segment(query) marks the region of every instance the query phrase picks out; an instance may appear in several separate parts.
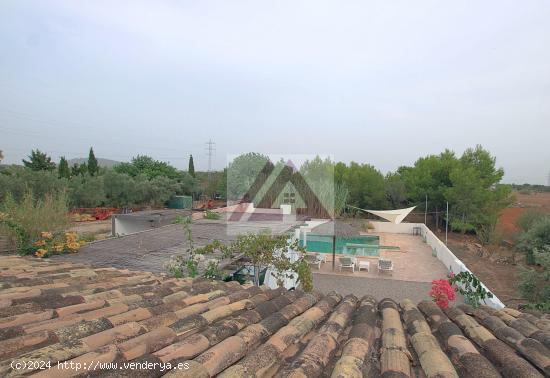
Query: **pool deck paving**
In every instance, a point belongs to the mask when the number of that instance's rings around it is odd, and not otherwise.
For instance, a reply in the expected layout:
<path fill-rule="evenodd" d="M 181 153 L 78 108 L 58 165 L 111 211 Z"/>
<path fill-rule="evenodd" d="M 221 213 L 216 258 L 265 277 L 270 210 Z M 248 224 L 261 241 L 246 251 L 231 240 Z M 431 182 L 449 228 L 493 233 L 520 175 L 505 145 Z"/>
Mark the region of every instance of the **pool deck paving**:
<path fill-rule="evenodd" d="M 437 257 L 433 256 L 431 247 L 424 243 L 421 237 L 405 234 L 376 233 L 371 235 L 377 235 L 380 239 L 380 245 L 385 245 L 398 246 L 399 250 L 380 249 L 380 257 L 356 257 L 357 261 L 368 261 L 370 266 L 368 271 L 364 270 L 359 271 L 356 266 L 354 273 L 348 268 L 344 268 L 340 272 L 338 256 L 345 256 L 337 254 L 335 266 L 335 271 L 332 270 L 332 254 L 325 254 L 328 262 L 321 264 L 321 270 L 314 266 L 312 269 L 314 273 L 322 275 L 330 275 L 356 277 L 389 280 L 430 283 L 435 279 L 445 278 L 449 271 Z M 377 268 L 379 258 L 388 259 L 393 262 L 393 272 L 379 272 Z"/>
<path fill-rule="evenodd" d="M 379 300 L 390 297 L 398 301 L 411 298 L 414 302 L 430 299 L 429 294 L 432 280 L 445 278 L 448 273 L 447 269 L 432 253 L 432 249 L 418 236 L 403 234 L 379 233 L 369 233 L 380 237 L 380 245 L 398 246 L 400 250 L 380 250 L 380 258 L 392 260 L 394 268 L 393 272 L 379 272 L 377 268 L 378 257 L 357 257 L 357 261 L 369 261 L 369 271 L 363 270 L 359 271 L 356 267 L 354 272 L 345 268 L 340 271 L 338 264 L 338 257 L 343 255 L 337 255 L 335 272 L 332 268 L 332 255 L 326 255 L 327 262 L 321 264 L 321 269 L 313 268 L 313 281 L 315 289 L 325 293 L 334 290 L 344 295 L 351 294 L 358 296 L 371 295 Z M 463 303 L 463 299 L 459 294 L 455 303 Z"/>

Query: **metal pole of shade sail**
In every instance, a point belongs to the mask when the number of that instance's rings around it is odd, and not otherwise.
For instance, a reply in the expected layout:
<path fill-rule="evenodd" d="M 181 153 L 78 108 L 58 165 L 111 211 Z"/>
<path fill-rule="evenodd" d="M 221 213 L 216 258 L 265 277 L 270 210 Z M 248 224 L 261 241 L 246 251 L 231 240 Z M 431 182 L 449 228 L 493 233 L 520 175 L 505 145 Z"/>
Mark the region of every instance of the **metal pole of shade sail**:
<path fill-rule="evenodd" d="M 332 271 L 335 271 L 335 261 L 336 243 L 336 236 L 335 231 L 332 237 L 333 238 L 332 249 Z"/>
<path fill-rule="evenodd" d="M 448 239 L 448 232 L 449 214 L 449 205 L 447 200 L 446 207 L 446 221 L 445 238 L 445 245 L 447 245 Z"/>
<path fill-rule="evenodd" d="M 428 201 L 428 197 L 426 193 L 425 207 L 425 211 L 424 222 L 425 226 L 427 223 L 427 215 Z"/>

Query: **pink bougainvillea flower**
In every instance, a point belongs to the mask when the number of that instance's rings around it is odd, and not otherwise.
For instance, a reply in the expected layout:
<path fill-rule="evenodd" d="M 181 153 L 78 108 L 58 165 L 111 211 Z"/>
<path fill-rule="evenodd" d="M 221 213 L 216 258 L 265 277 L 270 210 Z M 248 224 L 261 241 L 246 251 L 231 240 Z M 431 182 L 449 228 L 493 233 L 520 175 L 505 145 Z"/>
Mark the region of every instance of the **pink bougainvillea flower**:
<path fill-rule="evenodd" d="M 449 301 L 453 301 L 456 297 L 455 288 L 450 285 L 449 281 L 445 279 L 437 280 L 432 281 L 432 288 L 429 293 L 435 302 L 439 307 L 444 309 L 448 307 Z"/>

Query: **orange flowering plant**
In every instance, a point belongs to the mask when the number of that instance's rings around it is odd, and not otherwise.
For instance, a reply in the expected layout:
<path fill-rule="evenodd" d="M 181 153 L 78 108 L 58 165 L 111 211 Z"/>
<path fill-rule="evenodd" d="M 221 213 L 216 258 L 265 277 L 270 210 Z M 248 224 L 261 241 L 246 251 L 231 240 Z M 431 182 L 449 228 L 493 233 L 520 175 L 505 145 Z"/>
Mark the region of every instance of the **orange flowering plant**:
<path fill-rule="evenodd" d="M 40 233 L 40 238 L 31 243 L 28 247 L 23 250 L 24 254 L 31 254 L 37 257 L 42 258 L 49 257 L 56 254 L 73 253 L 77 252 L 82 246 L 86 244 L 85 240 L 80 240 L 78 235 L 74 232 L 54 233 L 44 231 Z"/>

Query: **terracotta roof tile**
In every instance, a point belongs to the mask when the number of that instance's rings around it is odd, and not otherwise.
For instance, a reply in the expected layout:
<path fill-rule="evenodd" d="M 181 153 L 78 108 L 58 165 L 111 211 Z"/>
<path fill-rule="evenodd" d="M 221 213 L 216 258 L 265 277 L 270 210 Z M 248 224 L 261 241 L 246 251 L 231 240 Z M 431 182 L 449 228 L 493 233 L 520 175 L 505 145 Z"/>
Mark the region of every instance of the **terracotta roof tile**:
<path fill-rule="evenodd" d="M 483 355 L 481 355 L 473 343 L 467 338 L 463 334 L 459 327 L 450 320 L 443 311 L 432 302 L 426 301 L 419 303 L 418 307 L 426 317 L 428 322 L 437 336 L 443 349 L 444 349 L 456 368 L 457 373 L 461 376 L 492 377 L 500 377 L 499 373 Z"/>
<path fill-rule="evenodd" d="M 521 377 L 542 377 L 543 375 L 532 365 L 518 354 L 505 343 L 494 336 L 484 327 L 478 324 L 476 320 L 466 314 L 461 309 L 456 308 L 446 311 L 447 315 L 469 336 L 484 353 L 488 359 L 501 373 L 506 372 L 506 376 Z"/>
<path fill-rule="evenodd" d="M 338 340 L 344 329 L 350 320 L 357 304 L 357 298 L 354 296 L 348 296 L 341 301 L 331 314 L 327 320 L 320 328 L 315 336 L 309 342 L 303 351 L 286 369 L 282 369 L 277 376 L 319 376 L 324 369 L 329 363 L 338 346 Z"/>
<path fill-rule="evenodd" d="M 84 265 L 16 257 L 0 257 L 0 376 L 17 376 L 24 372 L 12 370 L 10 362 L 34 360 L 87 363 L 95 362 L 186 363 L 190 369 L 167 371 L 148 369 L 102 371 L 89 374 L 102 377 L 239 377 L 248 376 L 303 377 L 473 377 L 477 378 L 516 377 L 541 377 L 550 375 L 550 319 L 509 308 L 498 310 L 484 306 L 477 308 L 465 305 L 443 311 L 432 302 L 413 303 L 407 300 L 398 303 L 388 298 L 379 301 L 367 296 L 359 299 L 352 295 L 343 298 L 336 293 L 322 294 L 270 289 L 201 279 L 175 279 L 162 275 L 109 268 L 95 268 Z M 26 370 L 25 375 L 52 377 L 86 376 L 89 372 L 55 369 L 38 371 Z"/>

